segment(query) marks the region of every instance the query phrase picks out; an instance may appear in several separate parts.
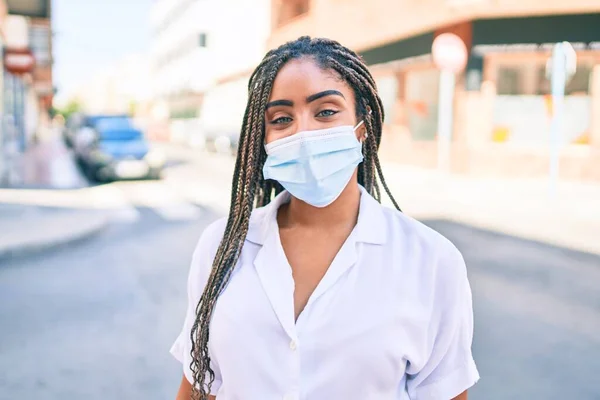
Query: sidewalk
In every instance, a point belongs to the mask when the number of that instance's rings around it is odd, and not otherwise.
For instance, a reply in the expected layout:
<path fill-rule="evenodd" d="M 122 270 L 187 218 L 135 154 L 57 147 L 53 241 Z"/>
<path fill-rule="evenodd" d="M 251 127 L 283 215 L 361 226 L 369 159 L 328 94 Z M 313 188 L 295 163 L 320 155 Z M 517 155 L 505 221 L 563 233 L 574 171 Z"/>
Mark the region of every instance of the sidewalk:
<path fill-rule="evenodd" d="M 70 244 L 89 237 L 98 233 L 107 226 L 108 219 L 103 214 L 91 211 L 32 206 L 17 204 L 0 204 L 0 261 L 23 255 L 27 255 L 56 247 Z"/>
<path fill-rule="evenodd" d="M 600 254 L 600 185 L 570 182 L 562 182 L 558 184 L 555 196 L 550 195 L 548 180 L 532 179 L 519 179 L 475 178 L 456 175 L 445 175 L 435 171 L 387 163 L 383 168 L 390 189 L 405 212 L 419 219 L 446 219 L 502 233 L 581 251 Z"/>
<path fill-rule="evenodd" d="M 37 144 L 32 144 L 25 152 L 16 158 L 12 167 L 14 177 L 10 186 L 14 188 L 40 188 L 63 189 L 72 189 L 85 187 L 88 185 L 86 180 L 77 167 L 74 155 L 65 145 L 58 133 L 43 137 Z"/>
<path fill-rule="evenodd" d="M 0 189 L 0 252 L 0 260 L 37 252 L 81 240 L 97 233 L 107 226 L 108 221 L 105 215 L 97 211 L 61 206 L 39 206 L 32 202 L 32 197 L 40 199 L 56 197 L 56 191 L 46 189 L 74 189 L 88 186 L 86 181 L 77 168 L 74 157 L 57 134 L 43 138 L 38 144 L 33 145 L 19 157 L 14 169 L 17 173 L 17 179 L 12 181 L 9 188 Z"/>

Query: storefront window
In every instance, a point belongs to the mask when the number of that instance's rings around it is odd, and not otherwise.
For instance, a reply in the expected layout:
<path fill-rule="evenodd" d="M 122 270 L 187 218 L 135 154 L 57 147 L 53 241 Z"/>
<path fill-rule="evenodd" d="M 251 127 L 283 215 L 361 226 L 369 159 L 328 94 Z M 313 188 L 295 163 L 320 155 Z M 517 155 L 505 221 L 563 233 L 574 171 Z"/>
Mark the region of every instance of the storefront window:
<path fill-rule="evenodd" d="M 394 109 L 396 105 L 398 92 L 398 81 L 396 76 L 388 76 L 376 78 L 376 82 L 378 90 L 378 93 L 382 101 L 385 115 L 384 123 L 389 124 L 394 121 Z"/>
<path fill-rule="evenodd" d="M 544 95 L 551 94 L 551 82 L 546 75 L 546 65 L 543 59 L 528 61 L 525 60 L 517 64 L 511 61 L 504 63 L 501 61 L 497 63 L 496 71 L 497 81 L 497 93 L 500 95 Z M 593 67 L 593 61 L 583 60 L 578 63 L 576 72 L 567 83 L 565 89 L 565 95 L 588 95 L 590 86 L 591 75 Z"/>
<path fill-rule="evenodd" d="M 493 140 L 497 142 L 508 142 L 515 145 L 536 147 L 547 146 L 554 106 L 553 105 L 551 82 L 547 75 L 546 68 L 547 57 L 516 57 L 512 55 L 504 59 L 496 59 L 493 64 L 498 94 L 494 101 L 493 128 Z M 566 82 L 564 105 L 564 127 L 560 138 L 561 144 L 584 143 L 590 129 L 591 111 L 590 82 L 594 63 L 592 59 L 579 59 L 575 74 Z"/>
<path fill-rule="evenodd" d="M 410 71 L 406 73 L 405 92 L 406 98 L 405 111 L 408 121 L 409 130 L 413 139 L 418 141 L 429 140 L 435 140 L 437 131 L 437 122 L 439 87 L 439 78 L 440 74 L 438 70 L 434 68 Z"/>
<path fill-rule="evenodd" d="M 498 68 L 497 89 L 497 93 L 500 95 L 516 95 L 523 94 L 523 86 L 522 82 L 523 74 L 523 69 L 518 67 L 512 67 L 502 66 Z"/>

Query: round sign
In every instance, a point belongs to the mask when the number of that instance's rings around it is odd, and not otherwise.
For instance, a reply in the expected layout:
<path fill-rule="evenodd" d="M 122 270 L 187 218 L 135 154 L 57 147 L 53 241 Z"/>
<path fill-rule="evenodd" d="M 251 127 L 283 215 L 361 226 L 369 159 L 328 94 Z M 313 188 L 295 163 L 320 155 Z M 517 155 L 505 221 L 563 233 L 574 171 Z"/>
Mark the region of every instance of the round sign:
<path fill-rule="evenodd" d="M 451 33 L 443 33 L 435 38 L 432 47 L 432 53 L 434 62 L 439 69 L 457 73 L 461 71 L 466 67 L 468 55 L 467 49 L 465 44 L 460 37 Z"/>
<path fill-rule="evenodd" d="M 7 71 L 14 74 L 23 74 L 28 73 L 32 71 L 35 65 L 35 59 L 31 51 L 27 50 L 21 50 L 5 49 L 4 56 L 4 65 Z"/>

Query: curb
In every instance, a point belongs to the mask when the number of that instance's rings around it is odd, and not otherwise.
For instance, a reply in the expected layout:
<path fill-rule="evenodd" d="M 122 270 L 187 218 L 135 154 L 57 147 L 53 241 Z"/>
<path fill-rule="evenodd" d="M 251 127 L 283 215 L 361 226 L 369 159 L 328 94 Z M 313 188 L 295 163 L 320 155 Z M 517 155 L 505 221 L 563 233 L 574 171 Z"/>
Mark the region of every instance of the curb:
<path fill-rule="evenodd" d="M 88 223 L 81 224 L 65 234 L 34 238 L 33 239 L 9 245 L 0 245 L 0 262 L 11 260 L 15 258 L 43 253 L 43 252 L 70 245 L 87 239 L 102 232 L 109 224 L 109 219 L 105 216 L 95 216 L 95 218 L 88 218 Z"/>

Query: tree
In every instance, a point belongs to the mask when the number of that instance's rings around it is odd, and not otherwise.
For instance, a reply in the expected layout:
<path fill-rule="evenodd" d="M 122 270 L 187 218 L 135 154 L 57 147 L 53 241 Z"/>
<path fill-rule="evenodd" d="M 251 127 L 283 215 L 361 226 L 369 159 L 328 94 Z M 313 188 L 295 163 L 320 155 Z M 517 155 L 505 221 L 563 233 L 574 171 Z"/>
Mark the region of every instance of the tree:
<path fill-rule="evenodd" d="M 60 108 L 56 109 L 56 113 L 61 115 L 67 120 L 72 114 L 77 113 L 82 111 L 82 107 L 78 100 L 70 100 L 64 108 Z"/>

